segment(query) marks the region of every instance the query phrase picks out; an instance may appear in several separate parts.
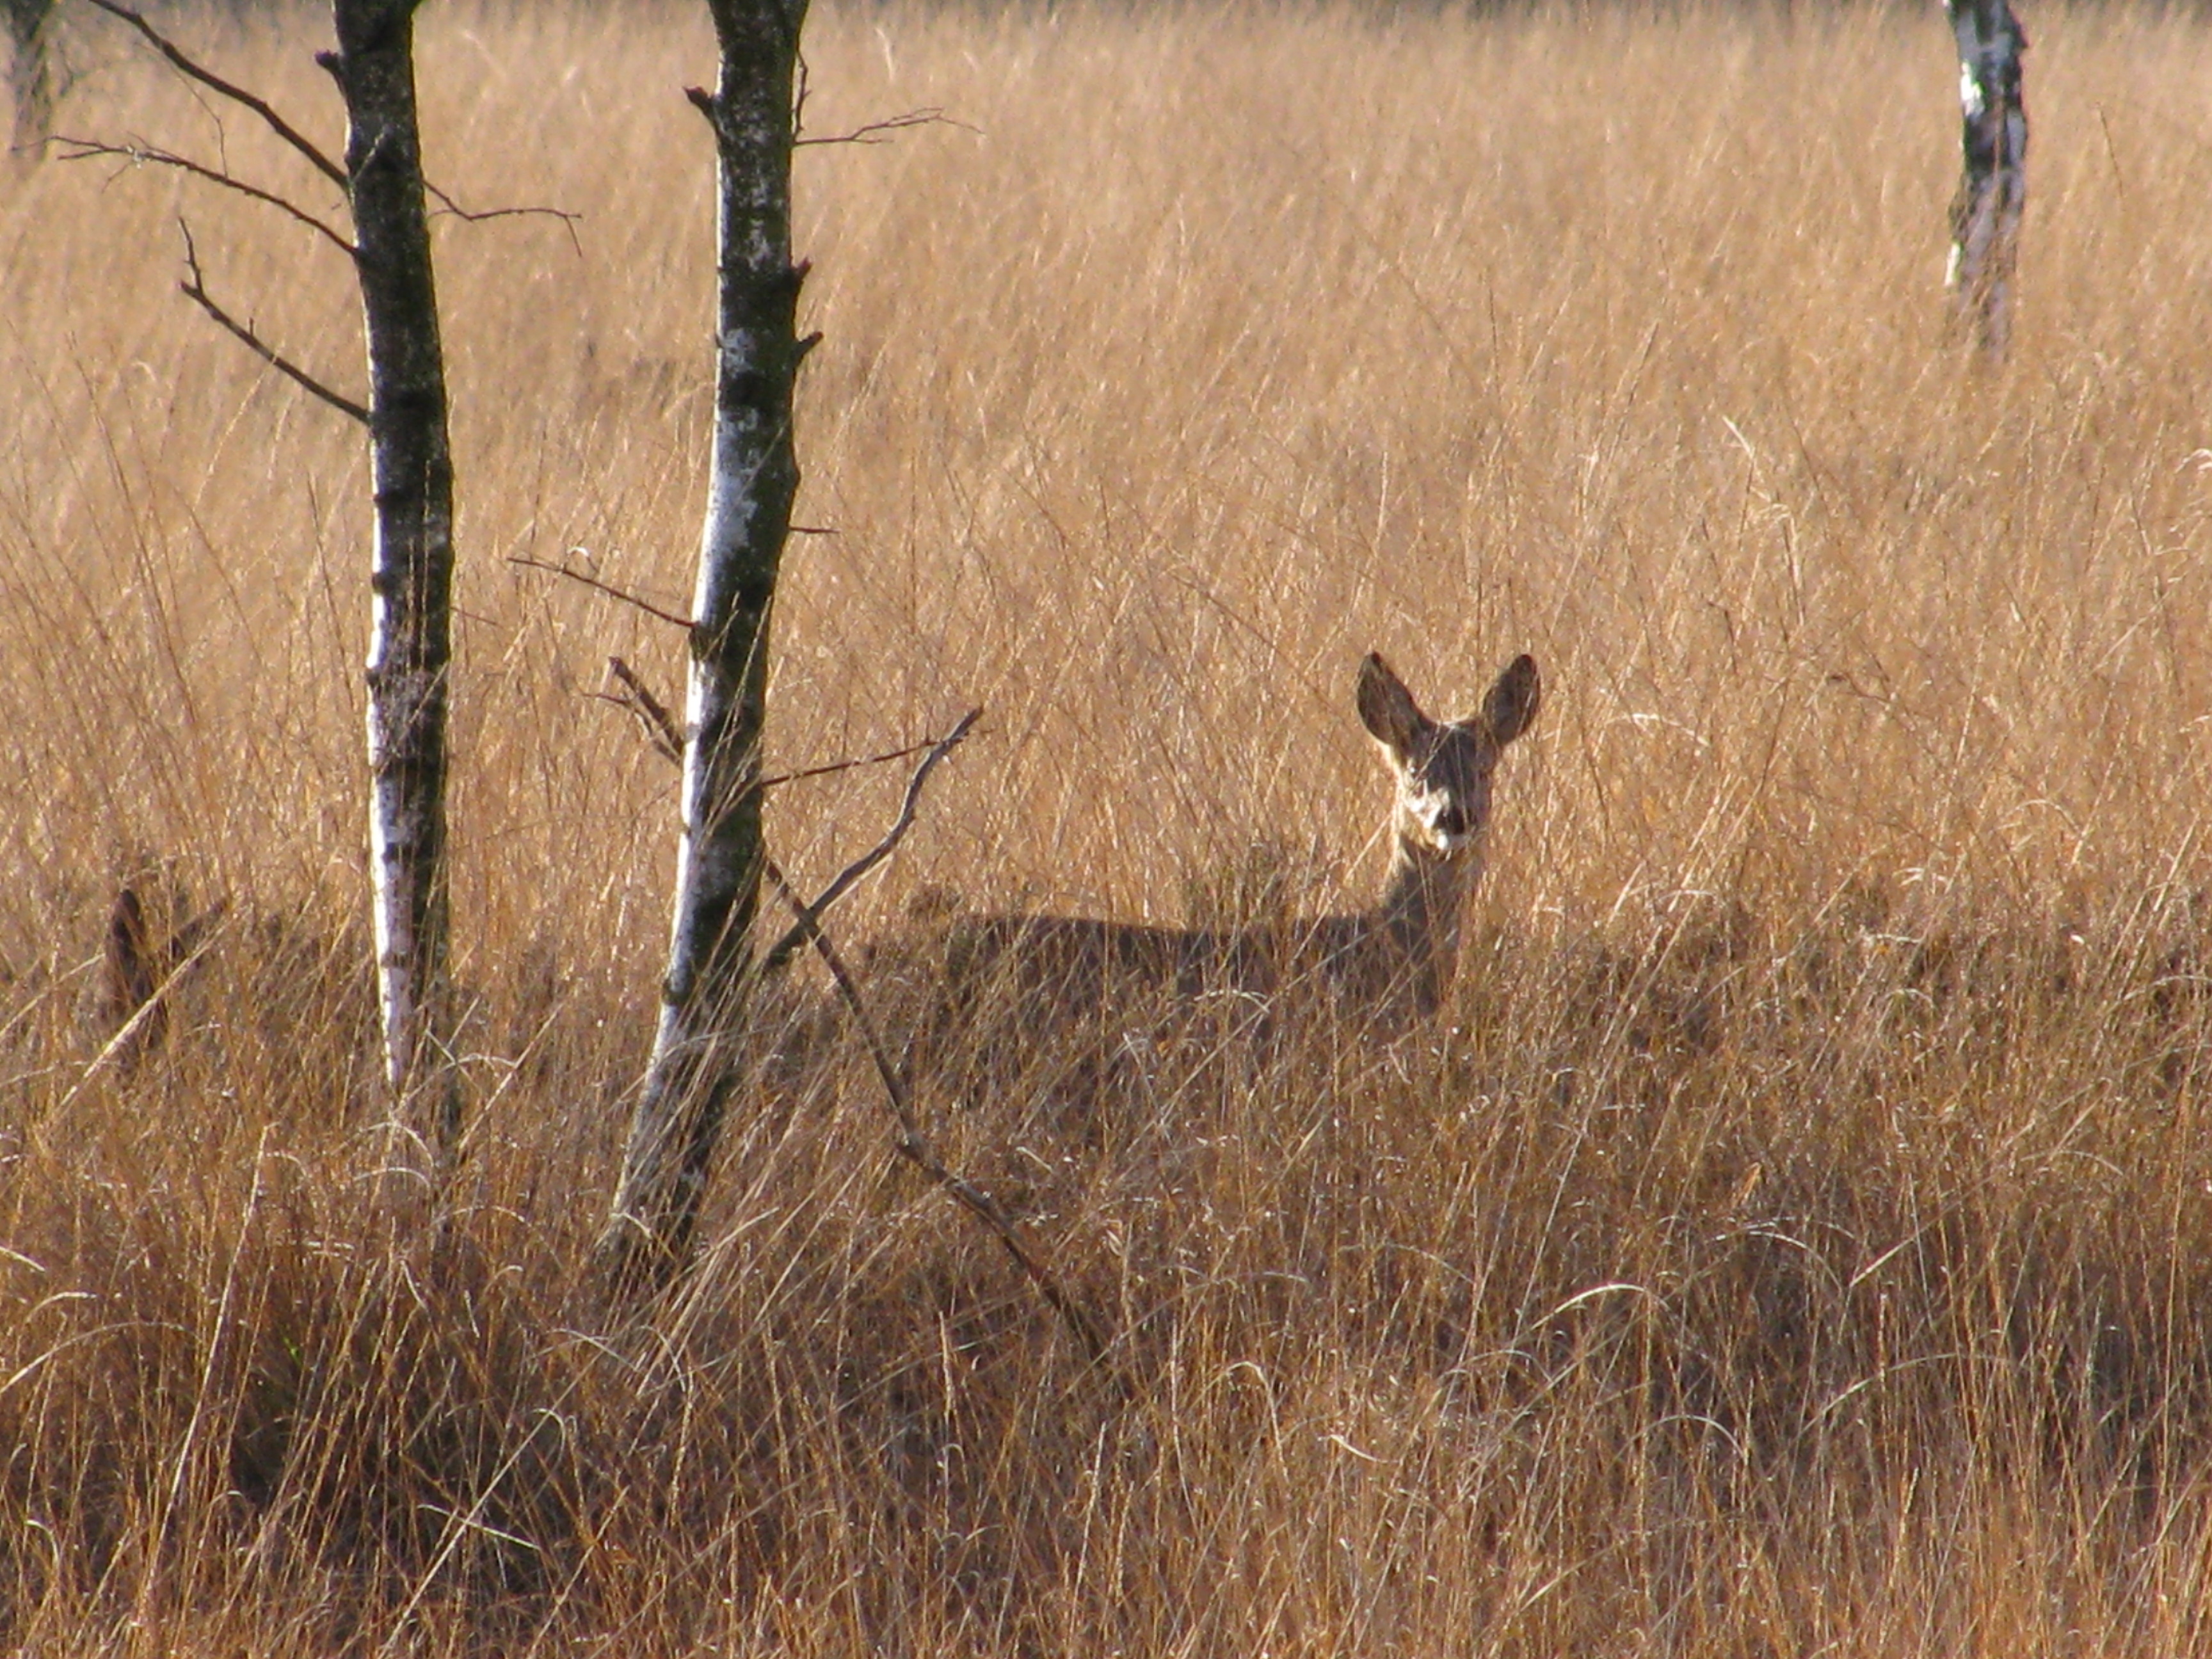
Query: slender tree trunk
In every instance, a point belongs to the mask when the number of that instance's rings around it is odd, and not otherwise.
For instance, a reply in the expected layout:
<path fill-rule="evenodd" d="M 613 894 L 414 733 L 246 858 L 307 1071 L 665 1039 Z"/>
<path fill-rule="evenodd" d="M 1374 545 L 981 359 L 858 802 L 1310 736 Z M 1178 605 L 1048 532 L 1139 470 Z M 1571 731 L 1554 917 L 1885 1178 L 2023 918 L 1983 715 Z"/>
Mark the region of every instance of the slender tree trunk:
<path fill-rule="evenodd" d="M 363 306 L 370 390 L 368 417 L 375 520 L 372 586 L 373 629 L 367 669 L 374 906 L 387 1078 L 398 1109 L 420 1116 L 439 1153 L 450 1153 L 459 1131 L 459 1090 L 441 1049 L 448 923 L 445 817 L 453 481 L 447 434 L 447 404 L 420 153 L 412 49 L 416 0 L 334 0 L 337 51 L 318 58 L 340 87 L 349 115 L 346 155 Z"/>
<path fill-rule="evenodd" d="M 49 134 L 52 98 L 51 46 L 55 0 L 0 0 L 0 22 L 4 24 L 10 48 L 9 83 L 14 109 L 13 149 L 31 155 Z"/>
<path fill-rule="evenodd" d="M 791 260 L 790 175 L 794 131 L 793 84 L 805 0 L 709 0 L 720 55 L 716 92 L 690 94 L 715 133 L 719 185 L 716 414 L 710 477 L 691 629 L 682 826 L 672 948 L 651 1066 L 629 1131 L 625 1160 L 601 1249 L 601 1268 L 618 1295 L 660 1284 L 689 1255 L 730 1091 L 750 970 L 763 856 L 759 781 L 771 607 L 799 476 L 791 428 L 794 380 L 807 344 L 795 336 L 796 302 L 805 270 Z"/>
<path fill-rule="evenodd" d="M 2008 343 L 2013 282 L 2026 193 L 2025 161 L 2028 139 L 2021 59 L 2028 42 L 2007 0 L 1946 0 L 1960 60 L 1963 176 L 1951 210 L 1953 242 L 1947 282 L 1960 316 L 1971 320 L 1982 349 L 2000 356 Z"/>

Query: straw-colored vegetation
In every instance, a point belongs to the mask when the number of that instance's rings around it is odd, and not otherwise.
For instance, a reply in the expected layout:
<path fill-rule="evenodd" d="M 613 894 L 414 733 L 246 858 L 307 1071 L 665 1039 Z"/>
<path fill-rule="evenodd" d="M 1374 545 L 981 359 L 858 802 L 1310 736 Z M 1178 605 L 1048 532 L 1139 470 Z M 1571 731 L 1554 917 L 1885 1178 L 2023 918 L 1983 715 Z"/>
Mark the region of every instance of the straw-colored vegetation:
<path fill-rule="evenodd" d="M 680 608 L 702 499 L 711 242 L 708 143 L 680 88 L 712 68 L 702 8 L 432 7 L 421 46 L 433 171 L 468 206 L 555 204 L 585 217 L 441 223 L 462 503 L 455 885 L 473 1136 L 441 1227 L 393 1198 L 372 1086 L 359 754 L 367 520 L 359 434 L 224 339 L 174 291 L 182 213 L 217 296 L 335 383 L 359 380 L 347 273 L 309 232 L 168 173 L 46 163 L 0 185 L 0 1646 L 43 1652 L 2176 1655 L 2212 1648 L 2212 936 L 2202 821 L 2212 793 L 2209 33 L 2182 9 L 2031 12 L 2032 202 L 2013 359 L 1977 370 L 1943 332 L 1942 210 L 1955 177 L 1954 64 L 1941 19 L 1919 9 L 1462 14 L 1318 7 L 931 8 L 825 8 L 810 27 L 815 132 L 931 106 L 960 122 L 801 155 L 806 489 L 777 635 L 775 763 L 870 753 L 988 708 L 881 887 L 837 913 L 848 944 L 895 929 L 918 892 L 1158 921 L 1361 898 L 1379 875 L 1382 794 L 1350 703 L 1358 653 L 1377 645 L 1450 713 L 1522 648 L 1545 665 L 1545 714 L 1504 763 L 1492 864 L 1459 995 L 1436 1028 L 1387 1044 L 1316 1016 L 1261 1044 L 1133 1043 L 1083 1111 L 999 1064 L 988 1097 L 921 1105 L 1118 1341 L 1103 1377 L 969 1220 L 895 1162 L 869 1072 L 842 1060 L 738 1108 L 696 1280 L 645 1327 L 610 1327 L 582 1293 L 664 944 L 674 780 L 599 689 L 611 653 L 672 691 L 681 641 L 635 611 L 506 559 L 562 560 Z M 216 155 L 327 209 L 326 191 L 243 118 L 216 124 L 118 32 L 82 25 L 61 126 Z M 106 1056 L 97 965 L 108 905 L 132 872 L 150 911 L 210 923 L 166 1028 Z M 336 140 L 312 15 L 270 23 L 175 12 L 176 30 Z M 899 781 L 883 769 L 791 786 L 774 812 L 781 862 L 817 881 L 879 833 Z"/>

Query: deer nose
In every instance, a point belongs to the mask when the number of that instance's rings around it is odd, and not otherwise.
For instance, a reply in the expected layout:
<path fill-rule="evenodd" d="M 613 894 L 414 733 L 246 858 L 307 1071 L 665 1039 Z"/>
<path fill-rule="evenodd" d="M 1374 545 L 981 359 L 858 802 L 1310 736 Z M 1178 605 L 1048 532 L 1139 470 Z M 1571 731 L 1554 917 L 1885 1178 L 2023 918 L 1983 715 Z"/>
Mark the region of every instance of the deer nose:
<path fill-rule="evenodd" d="M 1436 821 L 1435 829 L 1439 835 L 1450 837 L 1458 837 L 1468 834 L 1468 814 L 1460 805 L 1455 803 L 1447 805 L 1440 811 Z"/>

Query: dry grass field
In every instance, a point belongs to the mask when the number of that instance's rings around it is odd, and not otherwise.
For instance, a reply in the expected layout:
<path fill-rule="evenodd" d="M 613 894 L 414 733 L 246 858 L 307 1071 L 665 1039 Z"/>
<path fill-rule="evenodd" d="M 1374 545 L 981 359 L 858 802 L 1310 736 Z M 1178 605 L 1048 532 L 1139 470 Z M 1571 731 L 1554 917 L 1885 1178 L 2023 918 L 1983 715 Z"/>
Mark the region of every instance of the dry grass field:
<path fill-rule="evenodd" d="M 582 1274 L 647 1042 L 672 867 L 674 779 L 601 692 L 611 653 L 673 690 L 680 637 L 512 556 L 563 561 L 680 609 L 702 507 L 711 261 L 709 145 L 680 88 L 712 73 L 704 8 L 478 3 L 429 8 L 421 42 L 430 167 L 465 205 L 556 204 L 583 217 L 439 222 L 461 502 L 454 886 L 472 1136 L 439 1226 L 396 1205 L 371 1079 L 361 737 L 368 514 L 359 434 L 220 335 L 177 294 L 183 216 L 218 297 L 339 386 L 362 376 L 348 273 L 308 231 L 169 173 L 49 162 L 0 177 L 0 1649 L 54 1653 L 2192 1656 L 2212 1650 L 2212 29 L 2179 9 L 2030 9 L 2031 206 L 2012 357 L 1978 368 L 1945 332 L 1942 212 L 1956 175 L 1955 62 L 1941 15 L 1922 9 L 1540 8 L 1499 16 L 1348 4 L 828 5 L 809 26 L 813 133 L 927 106 L 957 122 L 800 154 L 805 490 L 778 624 L 773 763 L 872 753 L 988 708 L 885 879 L 837 915 L 848 942 L 892 933 L 917 893 L 1153 921 L 1360 897 L 1379 877 L 1384 793 L 1351 706 L 1353 667 L 1375 646 L 1454 713 L 1521 649 L 1544 664 L 1545 714 L 1508 758 L 1465 976 L 1446 1020 L 1395 1042 L 1322 1021 L 1249 1051 L 1163 1044 L 1089 1115 L 1005 1097 L 922 1104 L 1115 1339 L 1114 1376 L 1094 1370 L 986 1236 L 898 1164 L 866 1072 L 827 1067 L 799 1097 L 741 1100 L 696 1279 L 646 1319 L 609 1325 Z M 61 129 L 213 155 L 331 209 L 298 161 L 185 94 L 119 32 L 76 19 Z M 100 940 L 119 883 L 208 930 L 161 1042 L 101 1060 Z M 337 143 L 318 22 L 179 9 L 175 32 Z M 901 783 L 896 766 L 790 786 L 771 825 L 785 866 L 817 882 L 880 833 Z"/>

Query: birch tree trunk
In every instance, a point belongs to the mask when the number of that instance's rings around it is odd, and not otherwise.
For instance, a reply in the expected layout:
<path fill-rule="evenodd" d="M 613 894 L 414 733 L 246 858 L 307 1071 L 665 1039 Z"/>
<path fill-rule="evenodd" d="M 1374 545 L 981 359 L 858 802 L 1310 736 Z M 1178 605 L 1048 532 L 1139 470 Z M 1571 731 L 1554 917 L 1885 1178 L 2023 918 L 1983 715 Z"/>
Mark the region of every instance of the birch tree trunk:
<path fill-rule="evenodd" d="M 763 861 L 760 775 L 771 607 L 799 477 L 792 431 L 793 383 L 807 344 L 796 337 L 795 311 L 804 270 L 791 260 L 790 175 L 794 133 L 794 76 L 805 0 L 709 0 L 720 56 L 717 90 L 689 94 L 712 125 L 718 154 L 718 279 L 716 410 L 709 483 L 690 633 L 682 825 L 672 937 L 652 1061 L 629 1131 L 624 1163 L 600 1251 L 602 1273 L 618 1296 L 661 1284 L 689 1255 L 731 1087 L 744 1006 Z"/>
<path fill-rule="evenodd" d="M 2029 132 L 2023 103 L 2021 57 L 2028 43 L 2008 0 L 1946 0 L 1960 64 L 1963 176 L 1951 210 L 1953 242 L 1947 280 L 1958 314 L 1972 320 L 1983 350 L 2001 356 L 2008 343 L 2013 281 L 2026 194 L 2025 162 Z"/>
<path fill-rule="evenodd" d="M 367 667 L 373 896 L 386 1074 L 398 1110 L 420 1117 L 440 1155 L 451 1152 L 459 1131 L 459 1090 L 443 1056 L 441 1029 L 448 930 L 445 814 L 453 481 L 447 434 L 447 404 L 422 171 L 412 48 L 415 0 L 333 0 L 338 49 L 317 59 L 336 78 L 348 112 L 346 154 L 370 381 L 368 422 L 375 519 L 372 579 L 372 636 Z"/>
<path fill-rule="evenodd" d="M 9 83 L 14 113 L 12 148 L 21 154 L 33 155 L 48 135 L 51 117 L 52 82 L 50 60 L 54 0 L 0 0 L 0 24 L 4 24 L 9 44 Z"/>

